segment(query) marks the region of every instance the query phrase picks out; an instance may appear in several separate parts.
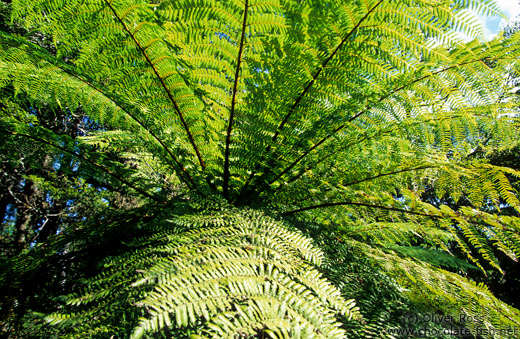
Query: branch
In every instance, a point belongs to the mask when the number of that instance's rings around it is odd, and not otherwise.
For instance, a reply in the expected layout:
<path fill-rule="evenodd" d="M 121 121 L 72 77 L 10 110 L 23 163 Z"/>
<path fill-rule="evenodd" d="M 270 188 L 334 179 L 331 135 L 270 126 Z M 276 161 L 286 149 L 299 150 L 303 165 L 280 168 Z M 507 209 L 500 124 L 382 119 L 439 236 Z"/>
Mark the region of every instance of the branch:
<path fill-rule="evenodd" d="M 431 168 L 435 167 L 433 166 L 418 166 L 420 167 L 413 168 L 409 168 L 391 172 L 383 173 L 380 174 L 355 181 L 344 184 L 340 186 L 346 187 L 354 185 L 360 183 L 376 179 L 387 176 L 401 173 Z M 292 182 L 297 179 L 306 172 L 302 172 L 288 181 L 289 183 Z M 281 188 L 282 186 L 280 185 L 277 190 Z M 328 189 L 325 191 L 327 191 L 332 189 Z"/>
<path fill-rule="evenodd" d="M 92 84 L 62 69 L 65 73 L 81 81 L 92 88 L 100 93 L 114 103 L 114 105 L 120 109 L 140 126 L 156 140 L 160 145 L 167 153 L 181 171 L 180 177 L 189 187 L 188 181 L 196 188 L 197 186 L 193 180 L 193 179 L 186 169 L 172 152 L 165 144 L 163 140 L 160 138 L 151 130 L 138 118 L 134 114 L 130 113 L 126 110 L 120 105 L 112 98 L 104 92 Z M 187 176 L 187 181 L 184 176 L 185 175 Z"/>
<path fill-rule="evenodd" d="M 206 167 L 199 150 L 195 143 L 194 139 L 179 107 L 171 92 L 167 86 L 163 78 L 160 76 L 158 71 L 150 59 L 145 50 L 137 40 L 134 34 L 131 33 L 131 32 L 124 22 L 122 18 L 118 15 L 116 11 L 109 1 L 104 0 L 105 4 L 110 8 L 115 17 L 123 27 L 123 28 L 132 39 L 137 47 L 145 58 L 147 62 L 150 66 L 158 79 L 161 85 L 164 89 L 168 97 L 173 104 L 175 109 L 193 147 L 195 151 L 201 167 L 204 171 Z"/>
<path fill-rule="evenodd" d="M 314 209 L 330 207 L 335 206 L 343 206 L 348 205 L 361 206 L 375 208 L 385 210 L 393 211 L 410 214 L 415 215 L 424 216 L 434 218 L 442 218 L 441 216 L 418 212 L 411 211 L 403 209 L 396 208 L 370 204 L 350 202 L 346 201 L 345 202 L 329 203 L 311 206 L 302 208 L 287 212 L 282 213 L 282 215 L 288 215 Z"/>
<path fill-rule="evenodd" d="M 273 143 L 276 142 L 277 138 L 295 110 L 299 105 L 301 101 L 308 92 L 321 73 L 327 65 L 334 57 L 345 43 L 359 27 L 373 12 L 384 0 L 381 0 L 373 6 L 365 15 L 350 31 L 344 38 L 329 57 L 324 61 L 315 74 L 304 89 L 297 98 L 287 114 L 277 129 L 277 130 L 272 139 Z M 268 147 L 270 150 L 270 145 Z"/>
<path fill-rule="evenodd" d="M 144 196 L 164 205 L 165 202 L 141 189 L 137 187 L 125 179 L 119 176 L 108 169 L 81 155 L 80 155 L 73 151 L 69 150 L 64 147 L 54 144 L 48 141 L 41 138 L 22 133 L 12 131 L 0 130 L 0 133 L 11 135 L 15 135 L 25 137 L 60 150 L 83 160 L 87 162 L 96 168 L 100 170 L 122 182 Z"/>
<path fill-rule="evenodd" d="M 334 153 L 330 153 L 324 156 L 320 159 L 315 162 L 314 165 L 318 164 L 324 161 L 334 155 L 338 152 L 343 150 L 353 145 L 354 143 L 358 145 L 362 142 L 370 140 L 375 137 L 381 135 L 392 132 L 395 125 L 391 125 L 392 129 L 384 130 L 380 132 L 370 136 L 366 136 L 354 142 L 349 143 L 344 146 L 338 148 L 334 148 Z M 288 180 L 287 179 L 287 183 L 291 183 L 295 181 L 301 177 L 313 168 L 312 166 L 306 168 L 302 171 L 293 177 Z M 269 182 L 270 185 L 277 181 L 287 173 L 289 169 L 285 169 L 283 172 L 274 179 Z M 444 117 L 446 118 L 434 119 L 432 120 L 436 121 L 440 121 L 452 119 L 448 117 Z M 284 186 L 280 185 L 276 190 L 280 189 Z M 419 124 L 423 122 L 414 122 L 414 124 Z"/>
<path fill-rule="evenodd" d="M 224 161 L 223 186 L 223 194 L 228 201 L 229 197 L 229 183 L 230 175 L 229 164 L 230 152 L 231 134 L 232 130 L 236 104 L 236 98 L 239 79 L 239 75 L 245 38 L 245 34 L 248 10 L 248 0 L 245 0 L 244 18 L 243 18 L 241 38 L 237 60 L 233 90 L 232 94 L 232 98 L 229 121 L 228 123 L 226 141 Z"/>
<path fill-rule="evenodd" d="M 349 32 L 342 40 L 336 48 L 317 70 L 313 77 L 296 99 L 294 103 L 278 127 L 272 138 L 272 144 L 268 145 L 266 149 L 266 153 L 269 153 L 271 149 L 271 145 L 275 143 L 282 130 L 300 103 L 327 65 L 339 51 L 345 43 L 359 27 L 363 21 L 365 21 L 368 17 L 384 0 L 380 0 L 377 4 L 372 7 L 365 15 Z M 262 162 L 265 158 L 264 155 L 250 175 L 243 187 L 239 195 L 239 200 L 242 199 L 256 173 L 260 168 Z"/>
<path fill-rule="evenodd" d="M 345 146 L 338 149 L 335 151 L 340 151 L 351 146 L 354 142 L 358 145 L 363 142 L 369 140 L 374 137 L 380 135 L 380 134 L 380 133 L 376 133 L 376 134 L 370 137 L 369 136 L 365 136 L 362 138 L 353 142 L 349 143 Z M 288 180 L 287 183 L 291 183 L 298 179 L 314 167 L 311 166 L 310 167 L 304 168 L 304 170 Z M 288 170 L 287 169 L 281 172 L 277 177 L 269 182 L 270 185 L 282 178 L 287 172 Z M 314 163 L 314 166 L 324 161 L 336 153 L 330 153 L 330 154 L 320 159 Z M 381 133 L 381 134 L 387 133 L 388 133 L 394 130 L 392 128 L 391 130 L 385 131 Z M 284 186 L 281 185 L 277 187 L 279 189 Z"/>
<path fill-rule="evenodd" d="M 372 103 L 371 106 L 368 106 L 363 110 L 359 112 L 347 120 L 347 123 L 349 123 L 356 119 L 371 109 L 375 104 L 379 103 L 398 92 L 418 82 L 443 72 L 472 63 L 481 62 L 490 58 L 485 58 L 479 59 L 466 62 L 448 67 L 429 74 L 416 79 L 404 85 L 397 87 L 388 93 Z M 271 184 L 293 168 L 297 164 L 305 157 L 311 152 L 317 148 L 334 135 L 346 127 L 346 122 L 335 129 L 330 133 L 319 141 L 305 152 L 286 168 L 282 172 L 274 181 L 270 182 Z"/>
<path fill-rule="evenodd" d="M 191 176 L 177 158 L 157 135 L 150 129 L 135 115 L 131 113 L 124 108 L 113 98 L 105 92 L 88 81 L 80 77 L 67 69 L 67 65 L 58 65 L 54 62 L 62 63 L 58 60 L 50 61 L 46 53 L 42 52 L 36 53 L 34 52 L 40 50 L 39 46 L 24 41 L 23 44 L 28 45 L 32 49 L 29 51 L 24 50 L 29 54 L 34 54 L 42 58 L 47 62 L 55 67 L 67 75 L 86 85 L 101 94 L 115 105 L 119 109 L 134 121 L 157 141 L 161 147 L 165 150 L 180 170 L 183 173 L 178 173 L 181 180 L 190 187 L 188 180 L 196 189 L 196 185 Z M 17 44 L 21 41 L 16 40 Z M 176 172 L 177 170 L 173 167 Z"/>
<path fill-rule="evenodd" d="M 369 177 L 355 181 L 343 185 L 341 185 L 345 187 L 357 184 L 363 182 L 376 179 L 387 176 L 400 173 L 413 171 L 431 168 L 434 166 L 418 166 L 420 167 L 413 168 L 409 168 L 391 172 L 385 173 L 384 173 L 370 177 Z"/>

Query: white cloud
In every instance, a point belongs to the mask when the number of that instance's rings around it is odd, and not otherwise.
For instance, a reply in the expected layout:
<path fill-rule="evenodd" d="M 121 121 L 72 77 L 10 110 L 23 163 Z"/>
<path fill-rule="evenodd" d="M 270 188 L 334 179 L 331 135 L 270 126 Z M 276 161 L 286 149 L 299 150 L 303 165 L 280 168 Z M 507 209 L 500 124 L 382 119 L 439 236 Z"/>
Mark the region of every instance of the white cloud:
<path fill-rule="evenodd" d="M 499 6 L 503 10 L 505 15 L 509 17 L 508 18 L 512 19 L 520 14 L 520 4 L 518 0 L 496 0 L 496 2 Z"/>
<path fill-rule="evenodd" d="M 482 28 L 485 39 L 489 41 L 495 37 L 499 33 L 501 29 L 507 25 L 508 21 L 513 21 L 516 19 L 520 20 L 520 0 L 495 0 L 496 3 L 501 10 L 504 15 L 509 19 L 507 20 L 499 16 L 491 16 L 477 15 L 474 11 L 470 10 L 465 10 L 463 13 L 469 14 L 475 17 L 479 21 Z M 472 38 L 464 34 L 460 33 L 458 34 L 463 40 L 467 41 L 472 40 Z"/>
<path fill-rule="evenodd" d="M 502 28 L 507 24 L 507 20 L 501 18 L 493 17 L 479 17 L 485 23 L 484 25 L 485 35 L 488 40 L 493 38 L 500 30 Z M 515 20 L 520 14 L 520 0 L 495 0 L 498 6 L 502 9 L 503 13 L 507 16 L 509 20 Z"/>

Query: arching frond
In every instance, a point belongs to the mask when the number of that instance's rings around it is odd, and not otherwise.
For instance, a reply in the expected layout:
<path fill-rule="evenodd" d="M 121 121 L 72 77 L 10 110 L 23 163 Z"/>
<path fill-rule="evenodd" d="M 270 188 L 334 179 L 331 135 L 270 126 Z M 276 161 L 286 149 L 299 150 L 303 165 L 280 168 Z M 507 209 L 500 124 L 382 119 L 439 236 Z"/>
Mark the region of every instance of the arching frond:
<path fill-rule="evenodd" d="M 132 297 L 135 301 L 134 307 L 148 310 L 133 332 L 133 337 L 140 337 L 145 333 L 177 328 L 198 327 L 202 335 L 215 338 L 231 335 L 254 335 L 260 333 L 278 333 L 285 337 L 307 337 L 342 338 L 346 332 L 339 327 L 337 316 L 349 319 L 357 314 L 353 300 L 344 300 L 338 289 L 325 279 L 317 269 L 321 264 L 323 254 L 311 244 L 310 240 L 297 232 L 286 229 L 278 222 L 258 212 L 226 208 L 222 211 L 208 211 L 203 214 L 172 216 L 168 221 L 154 227 L 153 234 L 127 244 L 136 249 L 121 256 L 107 260 L 104 271 L 92 281 L 84 292 L 68 300 L 69 305 L 87 306 L 86 311 L 76 314 L 55 314 L 46 318 L 53 324 L 67 325 L 74 324 L 76 333 L 102 333 L 110 330 L 98 322 L 81 324 L 82 320 L 93 316 L 99 307 L 110 307 L 116 313 L 122 302 Z"/>
<path fill-rule="evenodd" d="M 487 41 L 475 15 L 502 15 L 493 0 L 161 0 L 17 0 L 7 7 L 0 7 L 0 132 L 11 146 L 19 142 L 71 160 L 83 172 L 66 174 L 79 181 L 91 178 L 90 189 L 138 197 L 134 207 L 146 211 L 136 216 L 109 200 L 106 217 L 79 216 L 77 225 L 54 229 L 48 243 L 29 242 L 24 252 L 43 251 L 57 264 L 53 293 L 64 296 L 65 304 L 54 300 L 40 307 L 49 326 L 34 321 L 57 337 L 294 338 L 397 337 L 391 332 L 408 307 L 419 315 L 429 311 L 477 319 L 460 325 L 472 331 L 519 325 L 520 314 L 467 277 L 485 280 L 495 273 L 508 274 L 504 261 L 517 262 L 520 255 L 518 177 L 517 156 L 501 162 L 504 145 L 520 144 L 518 102 L 513 89 L 519 69 L 520 33 Z M 77 136 L 63 135 L 38 124 L 38 110 L 83 111 L 83 120 L 96 125 Z M 39 180 L 21 159 L 20 188 L 30 179 L 46 188 L 52 176 Z M 10 206 L 2 194 L 5 226 L 27 201 Z M 6 272 L 20 272 L 25 253 L 6 263 Z M 40 195 L 40 204 L 49 204 L 53 192 Z M 12 238 L 13 228 L 5 227 L 0 237 Z M 2 18 L 6 8 L 11 11 L 12 25 Z M 47 267 L 44 259 L 30 267 Z M 7 274 L 2 274 L 0 284 L 7 285 Z M 444 328 L 443 324 L 428 322 L 428 326 Z M 34 234 L 45 227 L 34 223 Z"/>

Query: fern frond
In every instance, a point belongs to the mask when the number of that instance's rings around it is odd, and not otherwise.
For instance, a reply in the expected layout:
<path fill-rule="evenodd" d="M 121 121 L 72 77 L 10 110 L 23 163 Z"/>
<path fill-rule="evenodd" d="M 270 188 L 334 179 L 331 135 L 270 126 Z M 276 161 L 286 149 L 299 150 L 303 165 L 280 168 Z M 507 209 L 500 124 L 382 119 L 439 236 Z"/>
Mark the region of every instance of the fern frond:
<path fill-rule="evenodd" d="M 160 233 L 134 241 L 132 245 L 136 250 L 108 260 L 104 271 L 89 284 L 89 288 L 76 296 L 69 297 L 68 305 L 79 307 L 88 306 L 84 312 L 74 315 L 62 316 L 58 314 L 49 316 L 47 321 L 65 326 L 93 315 L 99 307 L 107 306 L 117 298 L 122 301 L 142 295 L 147 295 L 141 300 L 136 300 L 136 307 L 147 309 L 148 313 L 134 330 L 133 337 L 138 337 L 150 332 L 158 332 L 166 328 L 202 327 L 208 337 L 265 333 L 282 333 L 286 336 L 306 338 L 310 337 L 341 338 L 346 334 L 339 326 L 337 317 L 349 319 L 357 314 L 354 302 L 343 298 L 339 290 L 324 278 L 315 268 L 321 265 L 323 254 L 311 244 L 309 239 L 260 213 L 248 210 L 226 209 L 222 212 L 214 211 L 209 214 L 180 215 L 163 224 Z M 141 272 L 141 278 L 136 280 L 136 271 Z"/>

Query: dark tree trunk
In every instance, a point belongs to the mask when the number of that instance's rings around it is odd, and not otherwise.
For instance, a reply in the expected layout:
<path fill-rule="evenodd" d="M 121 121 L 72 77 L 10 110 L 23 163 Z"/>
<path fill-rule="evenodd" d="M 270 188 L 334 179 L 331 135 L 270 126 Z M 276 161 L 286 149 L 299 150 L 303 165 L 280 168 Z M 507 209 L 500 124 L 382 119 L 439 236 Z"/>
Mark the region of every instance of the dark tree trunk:
<path fill-rule="evenodd" d="M 31 235 L 36 217 L 33 208 L 30 204 L 34 201 L 38 192 L 37 186 L 27 179 L 24 184 L 23 195 L 17 203 L 15 244 L 15 248 L 18 252 L 28 247 L 29 242 L 32 238 Z"/>

